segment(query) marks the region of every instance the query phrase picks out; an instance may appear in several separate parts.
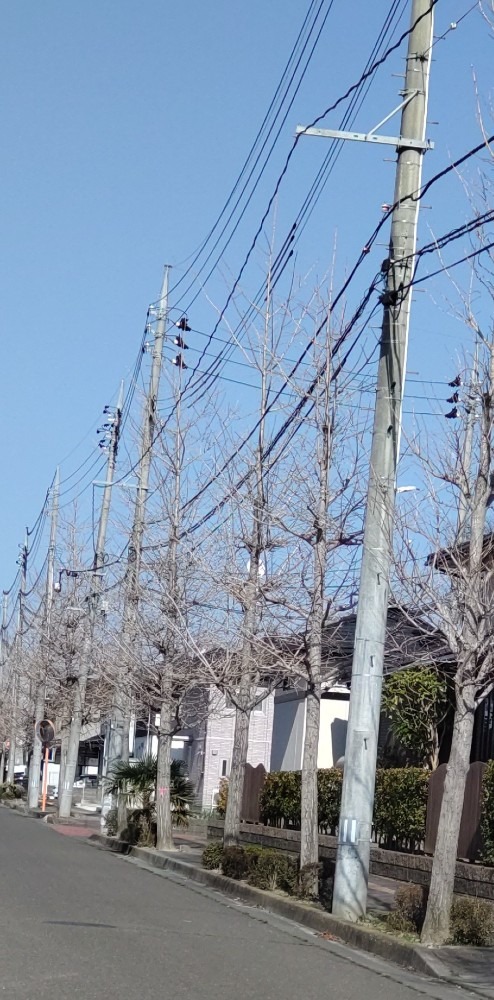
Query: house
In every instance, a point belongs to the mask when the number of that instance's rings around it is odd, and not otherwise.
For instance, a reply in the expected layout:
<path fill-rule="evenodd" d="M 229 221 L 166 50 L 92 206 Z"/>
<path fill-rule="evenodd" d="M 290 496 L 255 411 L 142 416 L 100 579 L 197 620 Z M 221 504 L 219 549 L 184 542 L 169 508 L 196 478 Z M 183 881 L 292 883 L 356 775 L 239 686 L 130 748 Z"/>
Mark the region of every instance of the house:
<path fill-rule="evenodd" d="M 351 671 L 356 623 L 356 615 L 352 613 L 326 626 L 323 642 L 324 679 L 322 687 L 318 767 L 326 768 L 333 767 L 344 756 L 349 707 Z M 384 674 L 390 674 L 397 670 L 421 664 L 447 663 L 450 659 L 443 634 L 421 618 L 412 620 L 402 608 L 389 607 L 387 623 Z M 305 691 L 307 686 L 301 681 L 290 684 L 287 680 L 282 690 L 277 690 L 275 695 L 271 763 L 270 770 L 299 770 L 302 765 L 306 709 Z M 380 737 L 382 744 L 386 739 L 388 729 L 383 719 Z M 292 643 L 290 655 L 298 655 Z M 300 642 L 298 656 L 303 648 Z"/>
<path fill-rule="evenodd" d="M 274 712 L 270 767 L 271 771 L 286 770 L 300 770 L 302 766 L 303 750 L 305 733 L 306 703 L 303 685 L 299 684 L 292 688 L 276 691 L 274 701 Z M 346 685 L 323 684 L 320 711 L 320 728 L 318 754 L 318 768 L 332 768 L 344 754 L 345 748 L 350 693 Z"/>
<path fill-rule="evenodd" d="M 205 685 L 195 690 L 191 695 L 189 704 L 184 706 L 183 716 L 191 721 L 172 738 L 172 758 L 184 760 L 195 788 L 197 807 L 206 811 L 214 809 L 222 778 L 228 778 L 230 772 L 234 739 L 235 709 L 232 703 L 212 685 Z M 270 692 L 252 712 L 249 728 L 248 762 L 254 766 L 261 764 L 269 771 L 270 765 L 274 707 L 274 695 Z M 157 754 L 157 741 L 156 728 L 159 724 L 159 715 L 154 713 L 147 723 L 137 722 L 134 741 L 134 755 L 137 759 L 145 753 Z"/>

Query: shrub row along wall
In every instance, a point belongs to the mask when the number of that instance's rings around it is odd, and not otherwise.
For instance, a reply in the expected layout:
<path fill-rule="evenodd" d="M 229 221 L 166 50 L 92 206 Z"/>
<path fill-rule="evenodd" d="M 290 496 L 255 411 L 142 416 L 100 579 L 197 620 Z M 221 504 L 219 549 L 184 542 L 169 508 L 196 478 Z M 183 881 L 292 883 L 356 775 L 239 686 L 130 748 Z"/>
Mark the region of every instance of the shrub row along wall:
<path fill-rule="evenodd" d="M 370 870 L 372 874 L 425 886 L 429 885 L 432 861 L 428 856 L 405 853 L 384 849 L 372 844 Z M 300 834 L 297 830 L 242 823 L 241 828 L 240 840 L 242 844 L 251 844 L 286 852 L 296 856 L 300 851 Z M 455 893 L 476 896 L 494 901 L 494 869 L 480 865 L 457 862 L 456 870 Z M 336 860 L 337 838 L 328 835 L 319 835 L 319 849 L 320 859 Z M 223 836 L 224 821 L 211 819 L 208 823 L 208 838 L 212 840 L 220 840 Z"/>
<path fill-rule="evenodd" d="M 424 840 L 425 834 L 428 781 L 428 773 L 419 768 L 400 768 L 396 769 L 381 769 L 377 771 L 374 816 L 374 832 L 376 841 L 387 847 L 399 846 L 413 851 Z M 265 825 L 296 829 L 300 827 L 301 773 L 286 771 L 267 774 L 261 795 L 260 806 L 261 818 Z M 340 809 L 342 781 L 342 772 L 337 769 L 319 769 L 318 774 L 318 803 L 320 831 L 325 834 L 336 834 Z"/>

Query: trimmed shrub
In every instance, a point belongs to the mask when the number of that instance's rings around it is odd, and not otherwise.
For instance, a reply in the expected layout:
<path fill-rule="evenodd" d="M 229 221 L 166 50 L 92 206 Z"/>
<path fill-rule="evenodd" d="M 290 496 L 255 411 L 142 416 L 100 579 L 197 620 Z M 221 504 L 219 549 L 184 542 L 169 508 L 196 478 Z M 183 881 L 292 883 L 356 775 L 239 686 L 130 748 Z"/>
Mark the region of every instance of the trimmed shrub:
<path fill-rule="evenodd" d="M 156 822 L 152 808 L 141 808 L 128 811 L 127 818 L 127 827 L 121 832 L 121 839 L 133 846 L 142 846 L 153 847 L 156 843 Z"/>
<path fill-rule="evenodd" d="M 318 770 L 318 818 L 320 830 L 325 833 L 335 833 L 338 827 L 342 788 L 343 772 L 339 769 L 335 768 Z"/>
<path fill-rule="evenodd" d="M 251 868 L 248 877 L 249 884 L 261 889 L 273 891 L 277 889 L 293 893 L 297 883 L 297 862 L 287 854 L 269 849 L 259 849 L 252 857 Z"/>
<path fill-rule="evenodd" d="M 21 787 L 15 784 L 3 783 L 5 784 L 0 785 L 0 799 L 11 800 L 17 799 L 21 799 L 23 795 L 23 791 Z"/>
<path fill-rule="evenodd" d="M 494 907 L 488 901 L 470 897 L 456 897 L 453 902 L 451 914 L 451 930 L 452 940 L 454 944 L 488 947 L 494 944 Z"/>
<path fill-rule="evenodd" d="M 301 774 L 298 770 L 297 771 L 273 772 L 267 775 L 261 795 L 260 804 L 261 818 L 263 822 L 273 826 L 300 827 L 301 793 Z M 341 799 L 342 773 L 338 768 L 318 769 L 318 801 L 319 825 L 321 830 L 328 833 L 335 831 L 337 827 Z"/>
<path fill-rule="evenodd" d="M 483 778 L 481 827 L 483 850 L 483 860 L 489 864 L 494 866 L 494 760 L 491 760 L 487 763 Z"/>
<path fill-rule="evenodd" d="M 410 884 L 397 890 L 394 902 L 394 908 L 387 918 L 387 922 L 390 928 L 396 931 L 420 933 L 425 919 L 428 891 L 425 886 Z"/>
<path fill-rule="evenodd" d="M 413 850 L 425 837 L 426 813 L 429 773 L 420 768 L 406 768 L 379 769 L 377 773 L 374 824 L 377 839 L 381 838 L 386 846 L 393 847 L 404 844 Z M 269 825 L 300 828 L 301 772 L 274 772 L 267 775 L 260 801 L 261 820 Z M 338 824 L 341 798 L 342 772 L 337 768 L 318 770 L 318 806 L 320 831 L 327 833 L 336 833 Z M 492 798 L 494 803 L 494 777 Z M 494 838 L 494 820 L 493 816 L 493 842 Z"/>
<path fill-rule="evenodd" d="M 262 822 L 275 826 L 300 826 L 301 776 L 300 772 L 290 771 L 283 772 L 272 772 L 266 775 L 266 779 L 260 797 L 260 810 Z"/>
<path fill-rule="evenodd" d="M 376 777 L 376 786 L 374 810 L 374 824 L 376 839 L 382 839 L 386 847 L 391 848 L 397 845 L 407 844 L 412 850 L 425 839 L 426 814 L 429 774 L 420 768 L 397 768 L 395 769 L 378 769 Z"/>
<path fill-rule="evenodd" d="M 106 831 L 109 836 L 116 836 L 118 831 L 118 809 L 115 807 L 109 810 L 107 814 L 105 819 L 105 823 Z"/>
<path fill-rule="evenodd" d="M 217 815 L 221 818 L 225 818 L 228 796 L 228 787 L 229 783 L 227 778 L 221 778 L 219 788 L 218 797 L 215 808 Z"/>
<path fill-rule="evenodd" d="M 278 889 L 300 898 L 314 899 L 312 890 L 314 870 L 299 870 L 299 859 L 284 852 L 253 845 L 223 849 L 222 871 L 225 876 L 238 880 L 245 880 L 251 885 L 263 890 L 273 891 Z M 334 862 L 324 859 L 317 866 L 319 891 L 316 898 L 326 909 L 331 910 L 334 872 Z M 210 844 L 206 850 L 210 849 L 213 858 L 213 848 L 221 847 L 220 844 Z"/>
<path fill-rule="evenodd" d="M 319 863 L 307 865 L 299 869 L 296 889 L 295 893 L 300 899 L 318 901 L 326 910 L 331 911 L 333 894 L 335 863 L 329 859 L 320 859 Z M 314 877 L 317 876 L 318 891 L 314 895 Z"/>
<path fill-rule="evenodd" d="M 223 849 L 222 871 L 225 876 L 238 880 L 242 880 L 247 879 L 255 861 L 256 854 L 256 850 L 249 850 L 248 848 L 231 846 Z"/>
<path fill-rule="evenodd" d="M 205 869 L 212 870 L 218 870 L 222 868 L 224 849 L 221 841 L 211 841 L 205 848 L 202 855 L 202 864 Z"/>

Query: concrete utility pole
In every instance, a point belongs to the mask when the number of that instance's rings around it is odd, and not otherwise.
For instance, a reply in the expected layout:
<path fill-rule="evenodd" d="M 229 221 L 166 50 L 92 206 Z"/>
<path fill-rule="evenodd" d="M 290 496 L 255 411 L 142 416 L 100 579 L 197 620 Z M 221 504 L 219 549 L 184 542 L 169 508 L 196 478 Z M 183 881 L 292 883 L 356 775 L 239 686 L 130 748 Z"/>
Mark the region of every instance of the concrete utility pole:
<path fill-rule="evenodd" d="M 29 772 L 28 807 L 34 809 L 38 808 L 39 798 L 40 776 L 42 753 L 42 743 L 36 732 L 36 725 L 43 720 L 45 713 L 46 683 L 50 652 L 49 647 L 51 624 L 51 618 L 54 590 L 54 573 L 59 501 L 59 469 L 57 468 L 51 490 L 51 513 L 50 536 L 48 552 L 43 633 L 40 650 L 41 659 L 40 674 L 36 687 L 34 719 L 33 748 Z"/>
<path fill-rule="evenodd" d="M 24 619 L 24 602 L 27 585 L 28 545 L 28 535 L 27 530 L 21 552 L 20 560 L 21 572 L 20 587 L 18 595 L 18 614 L 12 674 L 12 709 L 9 751 L 7 773 L 7 783 L 14 783 L 18 719 L 19 673 L 21 667 Z"/>
<path fill-rule="evenodd" d="M 0 633 L 0 668 L 1 672 L 0 679 L 0 685 L 3 685 L 4 681 L 4 668 L 6 660 L 6 648 L 7 644 L 6 640 L 8 609 L 8 592 L 3 591 L 2 606 L 2 623 Z"/>
<path fill-rule="evenodd" d="M 386 289 L 382 297 L 384 310 L 370 466 L 368 493 L 352 672 L 350 706 L 347 735 L 333 904 L 333 914 L 354 922 L 365 915 L 371 842 L 376 764 L 392 544 L 396 475 L 399 452 L 411 298 L 410 283 L 413 277 L 423 154 L 427 146 L 425 139 L 430 64 L 433 39 L 433 0 L 413 0 L 400 135 L 398 142 L 398 157 Z"/>
<path fill-rule="evenodd" d="M 157 850 L 173 850 L 171 796 L 172 735 L 174 724 L 173 698 L 174 660 L 176 645 L 176 628 L 179 608 L 178 577 L 178 551 L 180 528 L 181 485 L 183 454 L 183 438 L 181 428 L 182 367 L 178 365 L 178 371 L 176 392 L 175 429 L 175 444 L 173 460 L 173 489 L 167 559 L 168 566 L 167 597 L 163 608 L 167 622 L 162 667 L 160 671 L 160 719 L 158 735 L 156 795 Z"/>
<path fill-rule="evenodd" d="M 6 654 L 7 642 L 6 636 L 7 632 L 8 608 L 8 592 L 3 591 L 2 606 L 2 623 L 0 633 L 0 668 L 1 672 L 0 679 L 0 690 L 2 694 L 3 701 L 5 697 L 5 667 L 7 656 Z M 4 780 L 6 752 L 5 736 L 5 732 L 2 733 L 0 760 L 0 785 Z"/>
<path fill-rule="evenodd" d="M 59 817 L 69 818 L 72 805 L 73 787 L 78 759 L 87 684 L 93 657 L 94 635 L 98 614 L 105 560 L 106 537 L 111 503 L 111 496 L 117 458 L 123 407 L 123 383 L 122 381 L 115 413 L 107 417 L 107 425 L 110 424 L 110 439 L 96 545 L 91 573 L 91 591 L 88 597 L 88 615 L 81 657 L 81 666 L 74 690 L 74 700 L 72 717 L 70 725 L 65 765 L 63 771 L 63 783 L 59 791 Z"/>
<path fill-rule="evenodd" d="M 158 397 L 168 310 L 168 289 L 170 265 L 165 265 L 154 334 L 151 373 L 143 418 L 137 488 L 133 523 L 128 552 L 128 562 L 125 589 L 122 633 L 123 655 L 125 660 L 130 660 L 135 637 L 145 511 L 148 489 L 153 447 L 156 431 Z M 128 759 L 129 747 L 130 701 L 125 681 L 123 677 L 115 683 L 107 747 L 105 774 L 109 771 L 117 761 Z M 111 797 L 105 795 L 102 808 L 102 825 L 111 806 Z"/>

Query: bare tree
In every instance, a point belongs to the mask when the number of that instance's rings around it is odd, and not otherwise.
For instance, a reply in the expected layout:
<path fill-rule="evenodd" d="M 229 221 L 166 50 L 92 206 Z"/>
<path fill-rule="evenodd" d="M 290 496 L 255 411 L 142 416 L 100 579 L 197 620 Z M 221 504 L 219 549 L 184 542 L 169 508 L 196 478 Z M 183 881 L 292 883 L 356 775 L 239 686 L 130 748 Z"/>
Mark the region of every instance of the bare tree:
<path fill-rule="evenodd" d="M 404 514 L 405 529 L 402 533 L 401 553 L 398 562 L 401 593 L 409 614 L 424 615 L 445 634 L 451 660 L 456 664 L 454 672 L 454 714 L 452 742 L 445 782 L 422 942 L 428 945 L 442 944 L 448 939 L 458 840 L 466 779 L 470 762 L 475 712 L 494 687 L 494 660 L 492 604 L 494 536 L 491 529 L 490 505 L 493 497 L 494 473 L 492 447 L 494 412 L 494 350 L 492 333 L 484 334 L 468 305 L 466 319 L 475 330 L 479 345 L 478 366 L 473 379 L 463 390 L 466 420 L 435 448 L 416 438 L 412 444 L 425 468 L 428 480 L 429 518 L 422 501 L 419 516 L 414 520 Z M 492 287 L 490 275 L 485 272 L 482 279 L 490 291 Z"/>

